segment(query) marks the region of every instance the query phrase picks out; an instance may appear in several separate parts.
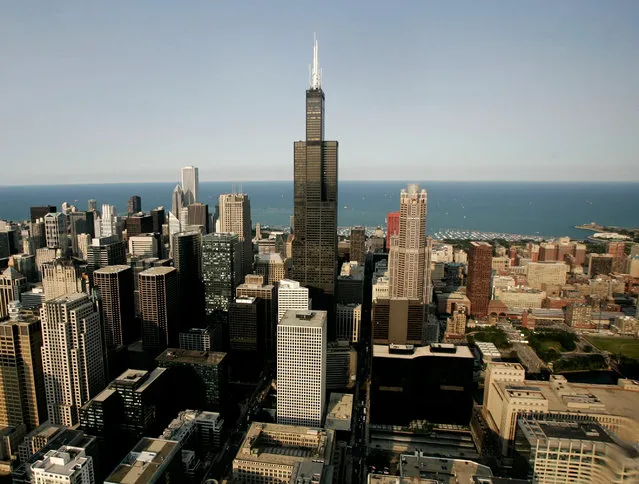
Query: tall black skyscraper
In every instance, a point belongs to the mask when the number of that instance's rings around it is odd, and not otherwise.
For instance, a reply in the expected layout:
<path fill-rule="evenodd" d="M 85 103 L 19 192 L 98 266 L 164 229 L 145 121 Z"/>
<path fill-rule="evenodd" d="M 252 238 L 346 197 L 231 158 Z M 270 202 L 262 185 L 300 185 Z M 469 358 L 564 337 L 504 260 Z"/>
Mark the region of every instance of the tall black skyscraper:
<path fill-rule="evenodd" d="M 317 42 L 315 40 L 313 66 L 310 88 L 306 92 L 306 141 L 294 142 L 294 204 L 295 238 L 293 242 L 293 278 L 309 288 L 314 305 L 320 309 L 330 304 L 330 298 L 333 294 L 336 274 L 337 256 L 337 175 L 338 141 L 324 141 L 324 93 L 321 87 Z"/>

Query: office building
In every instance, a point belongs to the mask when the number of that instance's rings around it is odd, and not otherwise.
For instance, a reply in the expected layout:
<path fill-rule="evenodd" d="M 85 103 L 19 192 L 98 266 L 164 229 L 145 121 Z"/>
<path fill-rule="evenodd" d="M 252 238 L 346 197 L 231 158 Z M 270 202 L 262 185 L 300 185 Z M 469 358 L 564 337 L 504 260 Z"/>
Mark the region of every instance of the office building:
<path fill-rule="evenodd" d="M 9 304 L 13 301 L 20 301 L 21 294 L 27 291 L 28 287 L 27 280 L 22 274 L 12 267 L 9 267 L 4 270 L 0 276 L 0 321 L 9 316 Z"/>
<path fill-rule="evenodd" d="M 78 234 L 76 238 L 76 243 L 77 251 L 76 256 L 81 260 L 85 261 L 88 259 L 89 249 L 90 245 L 91 247 L 92 238 L 90 234 Z"/>
<path fill-rule="evenodd" d="M 467 309 L 462 305 L 459 306 L 455 305 L 451 317 L 447 317 L 447 322 L 445 334 L 445 338 L 462 338 L 465 340 L 466 327 L 467 321 Z"/>
<path fill-rule="evenodd" d="M 24 314 L 19 308 L 19 304 L 13 302 L 12 320 L 0 324 L 0 370 L 2 378 L 2 384 L 0 388 L 0 428 L 25 426 L 27 431 L 31 431 L 40 425 L 46 418 L 46 401 L 44 391 L 41 348 L 42 342 L 41 323 L 37 317 Z"/>
<path fill-rule="evenodd" d="M 592 306 L 585 304 L 574 303 L 568 305 L 566 308 L 565 317 L 565 321 L 568 326 L 578 329 L 595 329 L 597 324 L 593 322 L 593 310 Z"/>
<path fill-rule="evenodd" d="M 534 289 L 545 289 L 546 286 L 553 285 L 557 285 L 561 286 L 566 284 L 566 279 L 569 266 L 563 262 L 531 262 L 526 265 L 526 275 L 527 285 Z"/>
<path fill-rule="evenodd" d="M 171 267 L 153 267 L 141 272 L 138 276 L 139 304 L 142 323 L 142 340 L 144 349 L 155 355 L 167 347 L 177 344 L 179 330 L 178 295 L 178 274 L 176 269 Z"/>
<path fill-rule="evenodd" d="M 179 221 L 182 209 L 185 205 L 185 200 L 184 193 L 181 186 L 177 184 L 174 189 L 172 193 L 172 203 L 171 212 L 175 218 Z"/>
<path fill-rule="evenodd" d="M 389 212 L 387 216 L 387 228 L 385 238 L 385 247 L 387 252 L 390 251 L 391 243 L 391 239 L 393 235 L 399 235 L 399 226 L 400 212 L 398 211 L 396 212 Z"/>
<path fill-rule="evenodd" d="M 288 310 L 277 325 L 277 422 L 281 424 L 315 426 L 322 427 L 325 408 L 326 381 L 327 315 L 326 311 L 310 311 Z"/>
<path fill-rule="evenodd" d="M 242 274 L 241 279 L 238 283 L 243 282 L 244 275 L 252 273 L 253 258 L 252 239 L 252 230 L 250 202 L 248 195 L 244 194 L 234 193 L 232 194 L 223 194 L 219 196 L 219 224 L 220 228 L 219 232 L 233 233 L 237 234 L 240 244 L 240 259 L 242 262 Z"/>
<path fill-rule="evenodd" d="M 130 215 L 140 212 L 141 212 L 142 208 L 141 207 L 141 199 L 138 195 L 134 195 L 129 198 L 127 205 L 127 213 Z"/>
<path fill-rule="evenodd" d="M 121 265 L 103 267 L 94 272 L 94 286 L 100 290 L 102 319 L 107 349 L 113 349 L 129 344 L 138 332 L 135 327 L 133 270 L 129 266 Z"/>
<path fill-rule="evenodd" d="M 182 322 L 180 329 L 187 329 L 194 326 L 204 326 L 203 290 L 202 281 L 202 235 L 198 232 L 184 232 L 173 235 L 173 253 L 174 265 L 178 274 L 179 302 Z"/>
<path fill-rule="evenodd" d="M 353 261 L 351 262 L 346 262 L 342 265 L 340 273 L 336 281 L 336 295 L 335 299 L 337 304 L 360 304 L 364 302 L 364 285 L 365 267 L 363 263 Z"/>
<path fill-rule="evenodd" d="M 153 225 L 152 233 L 162 233 L 162 227 L 166 222 L 166 213 L 163 206 L 160 206 L 155 209 L 151 210 L 151 214 Z"/>
<path fill-rule="evenodd" d="M 120 240 L 122 231 L 122 220 L 117 215 L 117 211 L 115 205 L 103 204 L 101 215 L 96 221 L 98 226 L 95 231 L 96 237 L 115 237 L 115 240 Z"/>
<path fill-rule="evenodd" d="M 277 300 L 277 293 L 274 284 L 264 284 L 264 279 L 262 275 L 250 274 L 245 277 L 245 282 L 236 288 L 236 297 L 248 296 L 263 301 L 264 307 L 264 315 L 266 355 L 270 359 L 275 357 L 276 347 Z"/>
<path fill-rule="evenodd" d="M 95 477 L 92 457 L 86 455 L 85 449 L 71 446 L 63 446 L 56 450 L 50 450 L 42 458 L 31 465 L 32 479 L 34 483 L 41 484 L 95 484 Z"/>
<path fill-rule="evenodd" d="M 13 266 L 13 267 L 17 272 L 26 277 L 28 282 L 37 282 L 37 275 L 35 259 L 35 255 L 23 254 L 15 254 L 10 258 L 9 266 Z"/>
<path fill-rule="evenodd" d="M 251 484 L 274 484 L 294 482 L 324 482 L 330 477 L 328 468 L 332 463 L 332 457 L 335 450 L 335 434 L 333 430 L 287 425 L 253 422 L 236 455 L 232 465 L 233 481 Z M 301 478 L 305 473 L 307 478 Z"/>
<path fill-rule="evenodd" d="M 64 213 L 56 212 L 54 213 L 48 213 L 44 218 L 44 224 L 46 247 L 52 249 L 59 249 L 62 256 L 66 256 L 69 245 L 67 230 L 67 217 Z"/>
<path fill-rule="evenodd" d="M 351 388 L 355 385 L 357 370 L 357 351 L 352 347 L 348 341 L 341 340 L 333 341 L 327 343 L 327 353 L 326 386 L 327 390 L 342 390 Z"/>
<path fill-rule="evenodd" d="M 323 309 L 329 308 L 334 290 L 337 264 L 338 141 L 324 141 L 324 107 L 325 97 L 321 85 L 321 76 L 317 41 L 315 41 L 313 67 L 310 86 L 306 93 L 306 140 L 294 142 L 294 228 L 295 238 L 293 242 L 293 278 L 309 289 L 317 307 Z"/>
<path fill-rule="evenodd" d="M 337 321 L 336 334 L 337 340 L 345 340 L 354 343 L 359 342 L 360 329 L 361 321 L 362 305 L 352 303 L 350 304 L 337 304 L 336 309 L 336 323 Z"/>
<path fill-rule="evenodd" d="M 526 380 L 524 368 L 518 363 L 491 362 L 486 369 L 483 411 L 484 417 L 491 430 L 499 436 L 501 452 L 505 455 L 510 454 L 514 443 L 517 418 L 522 414 L 529 412 L 559 415 L 572 415 L 583 420 L 590 419 L 597 421 L 621 439 L 634 444 L 639 443 L 639 420 L 637 416 L 636 409 L 639 404 L 639 393 L 636 382 L 620 378 L 616 385 L 608 385 L 577 383 L 569 383 L 563 375 L 551 375 L 549 381 Z"/>
<path fill-rule="evenodd" d="M 213 316 L 217 313 L 226 313 L 235 295 L 235 290 L 241 279 L 242 273 L 242 266 L 240 256 L 240 243 L 237 234 L 221 233 L 206 234 L 202 239 L 202 278 L 204 285 L 205 312 L 207 317 Z"/>
<path fill-rule="evenodd" d="M 361 226 L 351 228 L 350 236 L 350 261 L 354 261 L 358 262 L 362 267 L 365 263 L 366 255 L 366 237 L 365 228 Z"/>
<path fill-rule="evenodd" d="M 127 238 L 130 237 L 146 233 L 150 233 L 153 232 L 153 216 L 149 214 L 140 213 L 140 212 L 130 214 L 125 220 L 125 224 L 127 233 Z"/>
<path fill-rule="evenodd" d="M 289 277 L 289 273 L 290 259 L 283 259 L 280 253 L 260 253 L 255 258 L 255 273 L 263 276 L 266 283 L 276 285 L 280 281 Z"/>
<path fill-rule="evenodd" d="M 415 420 L 423 420 L 467 425 L 470 419 L 472 406 L 474 356 L 467 346 L 458 346 L 450 344 L 433 344 L 429 346 L 395 345 L 373 345 L 370 419 L 374 424 L 406 425 Z"/>
<path fill-rule="evenodd" d="M 168 348 L 157 357 L 156 361 L 159 367 L 172 369 L 173 379 L 179 387 L 183 388 L 191 393 L 182 397 L 188 400 L 187 408 L 198 408 L 220 412 L 225 408 L 227 399 L 228 373 L 226 353 L 216 352 L 205 352 Z"/>
<path fill-rule="evenodd" d="M 513 287 L 497 289 L 494 291 L 493 298 L 504 304 L 508 308 L 524 308 L 526 309 L 541 308 L 547 296 L 546 292 L 539 289 L 535 289 L 519 286 L 517 287 Z"/>
<path fill-rule="evenodd" d="M 603 254 L 589 253 L 588 256 L 588 269 L 587 273 L 589 277 L 593 278 L 602 275 L 608 275 L 613 272 L 613 265 L 615 261 L 615 257 L 610 254 Z"/>
<path fill-rule="evenodd" d="M 187 210 L 187 225 L 192 226 L 200 226 L 204 228 L 204 232 L 205 234 L 210 232 L 210 220 L 208 206 L 209 205 L 198 202 L 195 202 L 188 205 Z"/>
<path fill-rule="evenodd" d="M 191 166 L 186 166 L 181 169 L 181 174 L 182 188 L 184 196 L 184 204 L 189 205 L 198 201 L 199 193 L 199 171 L 197 167 Z"/>
<path fill-rule="evenodd" d="M 159 248 L 159 243 L 157 235 L 153 233 L 147 233 L 134 236 L 129 236 L 128 241 L 129 255 L 134 255 L 142 258 L 155 257 L 159 257 L 160 253 Z"/>
<path fill-rule="evenodd" d="M 176 441 L 145 437 L 137 443 L 122 461 L 105 480 L 104 484 L 135 484 L 184 482 L 184 477 L 181 458 L 181 444 Z"/>
<path fill-rule="evenodd" d="M 278 307 L 277 321 L 280 322 L 287 310 L 308 310 L 312 307 L 309 298 L 309 289 L 301 286 L 299 282 L 286 279 L 280 281 L 277 290 L 277 309 Z"/>
<path fill-rule="evenodd" d="M 421 300 L 412 300 L 405 298 L 393 298 L 387 299 L 377 298 L 372 305 L 371 320 L 374 344 L 395 344 L 404 345 L 408 344 L 419 345 L 423 344 L 424 327 L 426 320 L 426 308 Z"/>
<path fill-rule="evenodd" d="M 263 300 L 248 296 L 239 296 L 229 305 L 229 342 L 231 352 L 247 352 L 255 354 L 262 353 L 265 348 L 266 333 L 265 316 L 265 305 Z"/>
<path fill-rule="evenodd" d="M 69 213 L 68 217 L 69 225 L 69 235 L 72 251 L 75 256 L 81 256 L 81 253 L 79 245 L 80 237 L 83 234 L 93 238 L 95 233 L 94 229 L 95 223 L 94 216 L 94 212 L 83 212 L 78 211 Z"/>
<path fill-rule="evenodd" d="M 389 268 L 391 298 L 405 298 L 417 300 L 424 300 L 424 279 L 426 263 L 426 229 L 427 197 L 426 190 L 420 190 L 419 185 L 412 184 L 406 189 L 402 189 L 400 196 L 400 210 L 399 233 L 391 239 L 391 245 L 388 264 Z"/>
<path fill-rule="evenodd" d="M 179 348 L 187 350 L 206 352 L 212 350 L 212 331 L 210 327 L 205 328 L 191 328 L 187 331 L 179 332 Z"/>
<path fill-rule="evenodd" d="M 594 420 L 585 420 L 567 416 L 522 415 L 517 422 L 517 435 L 516 446 L 518 457 L 528 464 L 528 478 L 537 483 L 597 482 L 598 483 L 639 483 L 639 454 L 634 447 L 618 439 Z"/>
<path fill-rule="evenodd" d="M 492 246 L 486 242 L 476 242 L 471 242 L 468 254 L 468 273 L 466 293 L 470 302 L 470 309 L 471 315 L 481 318 L 488 316 L 488 304 L 490 300 L 491 294 L 492 260 Z"/>
<path fill-rule="evenodd" d="M 86 294 L 74 294 L 47 300 L 41 310 L 42 332 L 42 361 L 49 419 L 52 423 L 71 427 L 79 422 L 79 408 L 105 386 L 105 374 L 102 335 L 99 314 Z"/>
<path fill-rule="evenodd" d="M 71 261 L 63 259 L 58 259 L 51 262 L 45 263 L 41 265 L 43 289 L 46 299 L 51 299 L 70 294 L 86 292 L 87 282 L 84 278 L 82 268 Z"/>
<path fill-rule="evenodd" d="M 108 237 L 101 237 L 92 239 L 91 245 L 89 248 L 87 256 L 87 267 L 90 273 L 100 268 L 113 265 L 122 265 L 126 264 L 126 243 L 123 241 L 119 241 L 113 236 Z"/>
<path fill-rule="evenodd" d="M 48 206 L 34 206 L 30 207 L 30 221 L 35 222 L 40 219 L 44 218 L 47 214 L 52 213 L 57 213 L 57 206 L 46 205 Z"/>

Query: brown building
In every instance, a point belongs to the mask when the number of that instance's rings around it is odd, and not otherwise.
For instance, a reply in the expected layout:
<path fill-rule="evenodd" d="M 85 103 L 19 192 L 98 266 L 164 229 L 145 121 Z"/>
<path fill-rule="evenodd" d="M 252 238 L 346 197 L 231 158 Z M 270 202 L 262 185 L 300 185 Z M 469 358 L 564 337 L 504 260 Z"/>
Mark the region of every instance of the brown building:
<path fill-rule="evenodd" d="M 373 305 L 371 319 L 372 323 L 374 344 L 401 344 L 399 345 L 412 344 L 421 345 L 423 342 L 423 329 L 425 318 L 425 307 L 421 300 L 410 300 L 406 298 L 396 298 L 394 299 L 378 299 Z"/>
<path fill-rule="evenodd" d="M 350 241 L 350 261 L 357 261 L 360 265 L 364 265 L 366 256 L 366 239 L 365 228 L 361 226 L 351 228 Z"/>
<path fill-rule="evenodd" d="M 596 325 L 592 319 L 592 306 L 585 304 L 572 304 L 566 307 L 565 321 L 568 326 L 579 329 L 595 329 Z"/>
<path fill-rule="evenodd" d="M 470 305 L 471 315 L 478 317 L 485 317 L 488 313 L 488 304 L 490 299 L 492 268 L 492 246 L 486 242 L 476 242 L 474 241 L 470 243 L 468 266 L 467 291 L 466 292 L 471 304 Z"/>
<path fill-rule="evenodd" d="M 395 212 L 389 212 L 387 216 L 386 246 L 386 251 L 390 251 L 391 237 L 395 235 L 399 234 L 399 224 L 400 212 L 399 211 Z"/>
<path fill-rule="evenodd" d="M 45 420 L 47 416 L 41 356 L 42 337 L 40 320 L 33 316 L 22 317 L 18 312 L 15 318 L 0 325 L 0 369 L 2 381 L 0 388 L 0 428 L 11 426 L 16 427 L 24 423 L 27 431 L 33 430 Z"/>
<path fill-rule="evenodd" d="M 129 343 L 133 336 L 137 336 L 134 326 L 135 321 L 133 272 L 130 266 L 116 265 L 99 269 L 94 272 L 94 284 L 99 289 L 102 302 L 101 307 L 103 328 L 105 335 L 107 349 L 114 349 Z"/>
<path fill-rule="evenodd" d="M 609 254 L 597 254 L 591 253 L 588 257 L 588 276 L 592 278 L 601 275 L 607 275 L 614 271 L 613 270 L 614 257 Z"/>
<path fill-rule="evenodd" d="M 170 267 L 153 267 L 140 273 L 138 277 L 139 301 L 142 323 L 142 340 L 144 349 L 156 354 L 169 346 L 177 346 L 178 338 L 178 278 L 177 269 Z"/>

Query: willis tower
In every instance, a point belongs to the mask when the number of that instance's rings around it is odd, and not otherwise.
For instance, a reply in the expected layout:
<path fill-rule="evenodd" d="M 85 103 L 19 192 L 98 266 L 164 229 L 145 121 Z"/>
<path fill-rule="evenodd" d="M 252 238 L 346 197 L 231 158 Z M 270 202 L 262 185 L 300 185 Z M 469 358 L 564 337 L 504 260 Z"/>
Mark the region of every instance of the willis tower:
<path fill-rule="evenodd" d="M 338 141 L 324 141 L 324 107 L 325 97 L 321 85 L 321 72 L 319 68 L 318 45 L 315 38 L 313 63 L 310 86 L 306 93 L 306 140 L 294 143 L 294 237 L 292 249 L 293 268 L 293 278 L 309 289 L 314 309 L 332 310 L 337 261 L 337 199 Z"/>

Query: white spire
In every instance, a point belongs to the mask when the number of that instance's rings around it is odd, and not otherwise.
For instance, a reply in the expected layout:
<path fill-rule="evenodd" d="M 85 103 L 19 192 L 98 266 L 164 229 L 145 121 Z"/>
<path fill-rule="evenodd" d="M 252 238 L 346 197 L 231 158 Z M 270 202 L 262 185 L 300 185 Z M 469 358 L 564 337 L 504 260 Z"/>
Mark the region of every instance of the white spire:
<path fill-rule="evenodd" d="M 316 34 L 314 34 L 313 64 L 311 76 L 311 89 L 321 89 L 321 72 L 319 66 L 319 62 L 318 43 Z"/>

